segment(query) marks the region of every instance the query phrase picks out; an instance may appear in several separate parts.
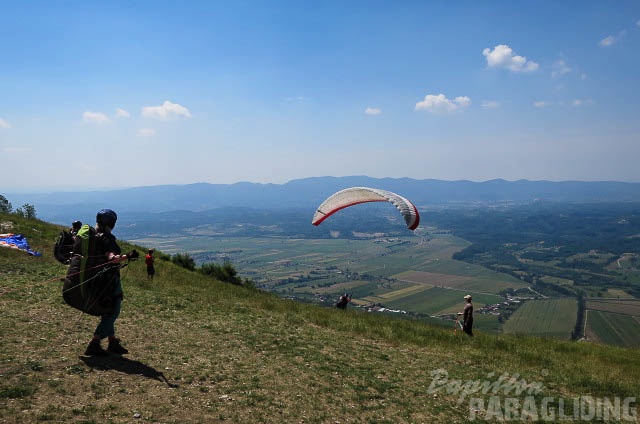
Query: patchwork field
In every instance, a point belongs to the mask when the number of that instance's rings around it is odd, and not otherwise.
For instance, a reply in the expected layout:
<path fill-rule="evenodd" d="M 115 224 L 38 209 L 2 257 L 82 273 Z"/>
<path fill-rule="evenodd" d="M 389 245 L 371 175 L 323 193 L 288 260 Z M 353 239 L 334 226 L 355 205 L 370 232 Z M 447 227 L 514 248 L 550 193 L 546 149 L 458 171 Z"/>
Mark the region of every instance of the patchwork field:
<path fill-rule="evenodd" d="M 569 339 L 572 331 L 576 323 L 578 307 L 576 299 L 566 298 L 557 298 L 555 299 L 544 299 L 529 301 L 516 310 L 504 325 L 504 332 L 514 334 L 526 334 L 565 339 Z"/>
<path fill-rule="evenodd" d="M 451 255 L 467 246 L 469 242 L 449 235 L 436 235 L 427 240 L 421 237 L 384 238 L 363 240 L 211 237 L 202 236 L 135 240 L 137 242 L 156 247 L 168 254 L 187 252 L 199 263 L 231 261 L 243 278 L 252 278 L 261 288 L 286 296 L 329 304 L 344 292 L 353 293 L 354 304 L 378 303 L 390 308 L 432 315 L 454 312 L 461 308 L 463 294 L 474 294 L 474 304 L 480 306 L 501 301 L 497 294 L 503 289 L 527 287 L 523 282 L 508 275 L 494 272 L 483 267 L 452 260 Z"/>

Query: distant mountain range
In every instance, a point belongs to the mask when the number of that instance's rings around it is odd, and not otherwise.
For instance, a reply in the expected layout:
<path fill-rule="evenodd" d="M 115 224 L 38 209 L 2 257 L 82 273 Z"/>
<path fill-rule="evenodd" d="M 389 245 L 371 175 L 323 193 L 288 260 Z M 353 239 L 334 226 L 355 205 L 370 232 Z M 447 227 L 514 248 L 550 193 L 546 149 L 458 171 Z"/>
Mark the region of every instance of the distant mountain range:
<path fill-rule="evenodd" d="M 420 208 L 434 205 L 472 203 L 507 202 L 521 203 L 534 201 L 567 202 L 631 202 L 640 201 L 640 183 L 631 183 L 608 181 L 597 182 L 569 181 L 560 182 L 523 180 L 509 181 L 499 179 L 482 182 L 465 181 L 419 180 L 407 178 L 373 178 L 365 176 L 318 177 L 293 180 L 284 184 L 265 184 L 242 182 L 231 184 L 218 184 L 200 183 L 184 185 L 167 185 L 140 187 L 103 191 L 4 194 L 15 207 L 27 203 L 35 205 L 38 217 L 52 222 L 63 223 L 78 216 L 93 216 L 98 209 L 109 207 L 121 213 L 133 212 L 202 211 L 224 207 L 246 207 L 260 209 L 278 209 L 289 208 L 314 210 L 324 199 L 336 191 L 353 186 L 375 187 L 392 191 L 407 197 Z"/>

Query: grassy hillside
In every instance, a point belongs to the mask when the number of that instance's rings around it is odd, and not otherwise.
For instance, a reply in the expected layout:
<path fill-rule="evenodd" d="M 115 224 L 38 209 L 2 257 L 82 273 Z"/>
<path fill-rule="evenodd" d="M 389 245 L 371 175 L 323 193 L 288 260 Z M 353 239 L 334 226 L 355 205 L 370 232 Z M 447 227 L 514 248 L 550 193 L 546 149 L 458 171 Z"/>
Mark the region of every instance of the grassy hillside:
<path fill-rule="evenodd" d="M 0 223 L 12 222 L 11 232 L 26 235 L 33 249 L 45 253 L 40 259 L 15 250 L 0 248 L 0 422 L 76 422 L 80 423 L 129 422 L 179 423 L 190 422 L 278 423 L 293 422 L 457 423 L 470 421 L 469 402 L 452 382 L 446 390 L 434 390 L 435 370 L 445 370 L 450 380 L 494 382 L 505 372 L 527 382 L 544 384 L 534 399 L 549 397 L 568 399 L 583 396 L 623 398 L 640 394 L 640 352 L 597 345 L 514 336 L 500 336 L 478 332 L 473 340 L 449 329 L 349 310 L 341 311 L 288 301 L 266 293 L 220 283 L 165 262 L 158 262 L 156 280 L 148 283 L 143 262 L 134 262 L 123 271 L 124 309 L 117 324 L 118 334 L 131 353 L 123 357 L 89 358 L 82 354 L 98 320 L 63 304 L 59 279 L 67 269 L 52 258 L 51 249 L 59 228 L 43 223 L 0 214 Z M 569 399 L 564 413 L 572 414 Z M 488 400 L 490 395 L 474 394 Z"/>

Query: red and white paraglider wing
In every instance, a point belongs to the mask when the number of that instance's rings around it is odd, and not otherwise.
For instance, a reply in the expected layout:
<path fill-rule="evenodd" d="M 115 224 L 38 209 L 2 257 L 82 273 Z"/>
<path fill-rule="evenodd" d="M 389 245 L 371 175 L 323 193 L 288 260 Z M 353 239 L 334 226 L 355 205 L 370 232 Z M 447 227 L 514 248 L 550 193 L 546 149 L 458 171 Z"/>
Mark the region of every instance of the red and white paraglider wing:
<path fill-rule="evenodd" d="M 379 189 L 363 187 L 351 187 L 335 193 L 328 198 L 319 206 L 314 215 L 312 220 L 312 224 L 317 226 L 327 218 L 339 210 L 358 204 L 370 202 L 390 202 L 399 210 L 405 220 L 407 227 L 411 230 L 415 230 L 419 224 L 419 214 L 417 208 L 407 199 L 395 193 L 388 191 Z"/>

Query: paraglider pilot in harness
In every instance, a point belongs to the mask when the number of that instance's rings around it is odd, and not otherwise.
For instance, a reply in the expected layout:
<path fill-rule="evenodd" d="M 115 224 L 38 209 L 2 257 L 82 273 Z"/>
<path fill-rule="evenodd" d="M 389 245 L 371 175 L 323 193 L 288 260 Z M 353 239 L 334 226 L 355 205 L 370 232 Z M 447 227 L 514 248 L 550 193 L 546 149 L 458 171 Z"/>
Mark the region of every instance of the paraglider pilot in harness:
<path fill-rule="evenodd" d="M 109 353 L 120 354 L 125 354 L 129 351 L 122 346 L 119 339 L 115 337 L 115 322 L 119 316 L 123 294 L 118 265 L 113 267 L 110 271 L 109 283 L 106 289 L 112 292 L 106 294 L 112 299 L 113 304 L 113 308 L 111 313 L 107 315 L 102 315 L 93 337 L 86 349 L 85 355 L 105 355 Z M 134 259 L 138 257 L 138 252 L 134 250 L 127 254 L 121 254 L 121 247 L 117 244 L 115 236 L 111 233 L 117 221 L 117 215 L 113 210 L 107 209 L 103 209 L 98 212 L 96 218 L 96 243 L 97 255 L 104 255 L 103 261 L 109 264 L 117 264 L 129 259 Z M 101 340 L 108 337 L 108 347 L 106 350 L 101 347 Z"/>

